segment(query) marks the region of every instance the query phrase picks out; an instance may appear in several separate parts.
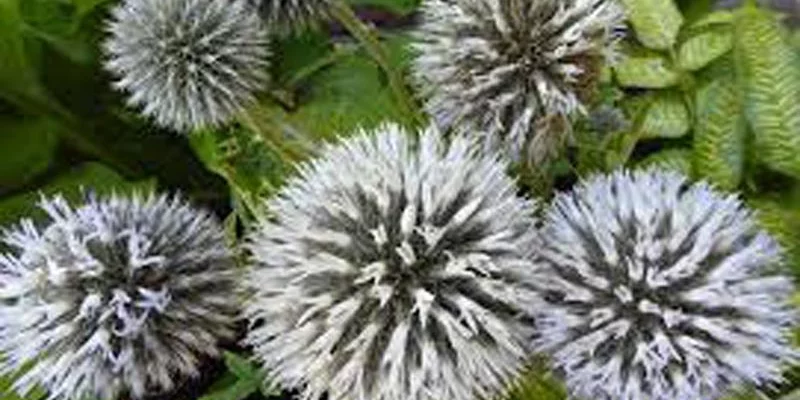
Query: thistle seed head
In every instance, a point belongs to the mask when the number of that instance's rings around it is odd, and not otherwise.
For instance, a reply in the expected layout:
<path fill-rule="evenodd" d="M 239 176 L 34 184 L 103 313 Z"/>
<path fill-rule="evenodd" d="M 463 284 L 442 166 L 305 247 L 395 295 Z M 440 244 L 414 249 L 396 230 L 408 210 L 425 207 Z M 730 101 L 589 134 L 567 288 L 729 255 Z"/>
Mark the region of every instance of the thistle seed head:
<path fill-rule="evenodd" d="M 541 263 L 538 280 L 546 303 L 537 319 L 540 334 L 535 347 L 549 354 L 575 396 L 590 399 L 637 400 L 714 400 L 733 387 L 745 384 L 761 385 L 780 379 L 782 362 L 799 360 L 787 334 L 797 318 L 788 301 L 794 289 L 790 278 L 781 274 L 781 249 L 774 239 L 757 227 L 752 215 L 735 196 L 718 193 L 703 183 L 692 184 L 679 174 L 655 169 L 593 177 L 570 192 L 558 196 L 546 215 L 542 232 Z"/>
<path fill-rule="evenodd" d="M 18 391 L 25 392 L 38 383 L 49 391 L 51 399 L 114 399 L 124 392 L 138 398 L 148 393 L 171 389 L 178 379 L 197 375 L 201 356 L 217 356 L 217 339 L 232 337 L 231 325 L 237 313 L 233 261 L 224 242 L 222 229 L 209 213 L 197 210 L 177 198 L 153 196 L 90 198 L 86 204 L 73 208 L 60 196 L 41 200 L 40 206 L 50 218 L 47 226 L 38 227 L 30 220 L 24 220 L 15 228 L 6 230 L 2 240 L 11 251 L 0 256 L 0 373 L 8 373 L 34 362 L 16 383 Z"/>
<path fill-rule="evenodd" d="M 467 400 L 491 397 L 519 369 L 526 355 L 524 346 L 532 323 L 522 310 L 536 300 L 529 281 L 534 235 L 534 203 L 517 197 L 514 183 L 505 173 L 506 165 L 495 157 L 480 152 L 463 137 L 446 146 L 434 127 L 427 130 L 416 143 L 397 125 L 383 125 L 372 136 L 364 132 L 322 152 L 322 157 L 303 166 L 299 175 L 267 206 L 275 215 L 251 233 L 247 247 L 252 254 L 252 269 L 246 283 L 254 295 L 244 311 L 254 325 L 246 339 L 276 380 L 289 387 L 302 387 L 303 399 L 319 399 L 326 391 L 330 400 Z"/>
<path fill-rule="evenodd" d="M 206 126 L 216 126 L 226 122 L 253 100 L 255 92 L 262 88 L 266 81 L 267 55 L 267 33 L 261 19 L 246 0 L 126 0 L 112 11 L 112 19 L 108 26 L 109 39 L 104 43 L 108 58 L 104 66 L 117 78 L 115 87 L 129 94 L 128 102 L 131 106 L 138 107 L 144 115 L 152 118 L 159 125 L 181 131 L 187 131 Z"/>
<path fill-rule="evenodd" d="M 548 157 L 568 138 L 569 124 L 567 118 L 577 112 L 584 113 L 583 103 L 593 90 L 603 62 L 611 54 L 625 15 L 615 0 L 426 0 L 423 4 L 423 22 L 416 35 L 414 71 L 420 88 L 427 99 L 426 109 L 441 127 L 470 135 L 479 135 L 488 147 L 503 149 L 516 160 L 540 161 Z"/>

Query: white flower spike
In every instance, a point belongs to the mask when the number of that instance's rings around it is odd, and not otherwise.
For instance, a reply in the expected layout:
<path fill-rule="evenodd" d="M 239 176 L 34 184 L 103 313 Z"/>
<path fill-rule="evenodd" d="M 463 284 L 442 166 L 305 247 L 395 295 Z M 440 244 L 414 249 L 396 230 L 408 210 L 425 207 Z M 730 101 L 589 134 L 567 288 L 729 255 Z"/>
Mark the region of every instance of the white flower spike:
<path fill-rule="evenodd" d="M 108 27 L 110 37 L 104 45 L 108 57 L 105 66 L 117 79 L 115 87 L 128 93 L 128 104 L 138 108 L 159 125 L 183 132 L 225 123 L 252 101 L 256 92 L 264 87 L 267 79 L 267 31 L 256 11 L 247 0 L 124 0 L 112 13 L 112 19 Z"/>
<path fill-rule="evenodd" d="M 536 347 L 550 355 L 556 368 L 564 375 L 572 394 L 580 398 L 612 400 L 706 400 L 720 398 L 727 390 L 744 384 L 763 385 L 780 379 L 783 363 L 798 361 L 798 354 L 792 347 L 789 334 L 797 316 L 788 302 L 793 290 L 792 280 L 781 273 L 781 249 L 774 239 L 757 228 L 754 217 L 735 196 L 718 193 L 704 183 L 691 183 L 678 174 L 654 169 L 592 177 L 571 192 L 559 195 L 547 213 L 542 232 L 541 269 L 537 280 L 547 303 L 536 318 L 540 329 Z"/>
<path fill-rule="evenodd" d="M 426 110 L 442 128 L 481 137 L 488 147 L 502 149 L 516 160 L 541 161 L 550 156 L 569 136 L 568 118 L 576 113 L 584 113 L 584 102 L 593 89 L 603 62 L 614 53 L 614 45 L 623 26 L 624 12 L 615 0 L 425 0 L 423 4 L 423 22 L 416 35 L 414 69 L 418 84 L 427 99 Z"/>
<path fill-rule="evenodd" d="M 40 205 L 49 217 L 49 223 L 39 228 L 30 220 L 23 220 L 17 228 L 6 230 L 2 241 L 11 251 L 0 256 L 0 374 L 13 372 L 30 363 L 35 363 L 16 383 L 18 391 L 26 392 L 39 383 L 47 389 L 51 399 L 114 399 L 126 393 L 136 398 L 173 388 L 179 379 L 198 375 L 201 358 L 217 355 L 216 341 L 233 337 L 232 324 L 237 314 L 233 260 L 225 244 L 221 227 L 209 213 L 194 209 L 179 199 L 152 195 L 148 197 L 89 198 L 86 204 L 73 208 L 60 196 L 42 200 Z"/>
<path fill-rule="evenodd" d="M 534 203 L 517 197 L 513 181 L 505 175 L 506 164 L 480 152 L 467 139 L 459 138 L 447 147 L 434 127 L 426 130 L 416 142 L 397 125 L 382 125 L 372 135 L 363 132 L 323 151 L 321 158 L 304 165 L 299 174 L 268 206 L 275 219 L 264 221 L 250 235 L 247 247 L 252 254 L 252 269 L 246 283 L 253 296 L 244 310 L 254 325 L 246 339 L 273 378 L 285 386 L 302 388 L 302 399 L 319 399 L 326 392 L 329 400 L 467 400 L 487 398 L 501 390 L 524 363 L 532 322 L 521 310 L 537 301 L 529 277 L 535 236 Z"/>

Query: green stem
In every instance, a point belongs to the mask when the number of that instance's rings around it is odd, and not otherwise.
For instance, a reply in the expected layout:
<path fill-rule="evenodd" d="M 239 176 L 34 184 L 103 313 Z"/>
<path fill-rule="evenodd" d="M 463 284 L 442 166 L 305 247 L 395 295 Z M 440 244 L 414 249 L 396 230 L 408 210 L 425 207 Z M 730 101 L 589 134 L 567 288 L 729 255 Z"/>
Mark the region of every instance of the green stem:
<path fill-rule="evenodd" d="M 330 3 L 330 11 L 333 17 L 337 19 L 365 49 L 379 66 L 386 74 L 390 88 L 395 95 L 404 114 L 409 118 L 409 122 L 413 122 L 420 125 L 424 124 L 424 120 L 417 110 L 416 105 L 409 91 L 401 74 L 390 63 L 387 51 L 375 33 L 373 29 L 363 23 L 344 0 L 335 0 Z"/>

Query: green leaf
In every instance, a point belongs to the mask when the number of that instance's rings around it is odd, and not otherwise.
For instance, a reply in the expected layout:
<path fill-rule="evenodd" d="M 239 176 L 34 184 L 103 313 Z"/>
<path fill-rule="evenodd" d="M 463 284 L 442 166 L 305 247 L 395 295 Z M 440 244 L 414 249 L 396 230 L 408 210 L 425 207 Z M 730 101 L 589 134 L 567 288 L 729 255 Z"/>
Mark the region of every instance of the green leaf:
<path fill-rule="evenodd" d="M 745 106 L 747 118 L 753 128 L 756 148 L 760 160 L 772 169 L 800 179 L 800 106 L 800 69 L 797 62 L 798 55 L 784 39 L 784 32 L 774 14 L 754 8 L 744 8 L 740 12 L 737 22 L 736 54 L 738 66 L 745 90 Z"/>
<path fill-rule="evenodd" d="M 692 151 L 685 149 L 666 149 L 650 155 L 638 163 L 639 166 L 647 168 L 648 167 L 658 167 L 664 169 L 677 171 L 686 176 L 692 176 Z"/>
<path fill-rule="evenodd" d="M 681 97 L 678 93 L 671 92 L 657 93 L 644 116 L 639 129 L 641 133 L 641 138 L 676 138 L 685 135 L 690 129 L 690 115 Z"/>
<path fill-rule="evenodd" d="M 249 361 L 237 354 L 228 351 L 224 351 L 223 356 L 226 367 L 236 376 L 240 379 L 259 380 L 262 375 L 257 368 Z"/>
<path fill-rule="evenodd" d="M 757 211 L 756 216 L 763 229 L 767 230 L 781 245 L 786 252 L 787 265 L 796 277 L 800 276 L 800 198 L 796 195 L 784 195 L 780 197 L 764 197 L 751 200 L 747 203 Z"/>
<path fill-rule="evenodd" d="M 245 219 L 251 216 L 250 213 L 258 213 L 261 208 L 261 201 L 275 193 L 277 189 L 294 168 L 281 153 L 282 149 L 276 146 L 274 142 L 279 142 L 280 138 L 268 142 L 259 134 L 237 127 L 229 127 L 212 130 L 196 132 L 190 136 L 189 140 L 196 153 L 208 169 L 223 177 L 231 188 L 234 197 L 249 209 L 248 213 L 240 212 L 238 216 Z M 258 127 L 263 131 L 268 127 Z"/>
<path fill-rule="evenodd" d="M 41 195 L 50 196 L 61 193 L 68 201 L 78 202 L 81 198 L 83 189 L 90 189 L 100 194 L 109 194 L 113 192 L 122 193 L 130 193 L 135 191 L 146 193 L 153 190 L 155 186 L 155 182 L 151 180 L 136 182 L 128 182 L 115 172 L 100 164 L 94 163 L 86 163 L 56 178 L 35 192 L 24 193 L 0 200 L 0 226 L 16 222 L 22 217 L 40 218 L 45 215 L 36 205 Z"/>
<path fill-rule="evenodd" d="M 20 10 L 25 26 L 25 31 L 31 35 L 47 43 L 69 59 L 79 64 L 88 65 L 93 61 L 93 50 L 90 44 L 80 37 L 75 28 L 77 26 L 75 13 L 72 4 L 63 0 L 27 0 L 20 4 Z"/>
<path fill-rule="evenodd" d="M 253 364 L 235 353 L 225 352 L 223 356 L 229 372 L 224 375 L 218 382 L 213 385 L 214 391 L 210 394 L 202 397 L 200 400 L 242 400 L 257 392 L 261 392 L 266 397 L 276 394 L 266 387 L 264 374 Z"/>
<path fill-rule="evenodd" d="M 680 46 L 678 53 L 678 67 L 684 70 L 692 71 L 697 70 L 702 68 L 731 50 L 733 46 L 733 34 L 729 28 L 724 26 L 710 29 L 696 34 L 684 41 Z"/>
<path fill-rule="evenodd" d="M 46 101 L 46 95 L 36 76 L 36 70 L 28 58 L 24 40 L 24 24 L 20 12 L 19 0 L 0 0 L 0 49 L 2 49 L 2 57 L 0 57 L 0 95 L 14 102 L 25 102 L 34 99 L 38 101 Z"/>
<path fill-rule="evenodd" d="M 55 133 L 58 128 L 56 124 L 46 119 L 0 117 L 0 147 L 3 151 L 3 156 L 0 160 L 0 194 L 13 190 L 25 184 L 48 169 L 54 156 L 58 141 Z"/>
<path fill-rule="evenodd" d="M 76 12 L 80 18 L 88 14 L 96 8 L 107 3 L 109 3 L 113 0 L 72 0 L 72 2 L 76 8 Z"/>
<path fill-rule="evenodd" d="M 629 20 L 632 25 L 638 40 L 648 48 L 659 50 L 671 49 L 675 42 L 683 21 L 682 15 L 672 0 L 621 0 L 627 10 Z"/>
<path fill-rule="evenodd" d="M 543 360 L 537 360 L 534 364 L 525 370 L 517 380 L 516 382 L 512 384 L 508 392 L 499 399 L 503 400 L 564 400 L 568 398 L 568 394 L 563 384 L 557 380 L 553 374 L 547 369 Z"/>
<path fill-rule="evenodd" d="M 309 80 L 307 101 L 294 112 L 286 115 L 287 121 L 316 140 L 325 138 L 332 139 L 342 134 L 348 134 L 360 127 L 367 129 L 374 127 L 386 120 L 403 121 L 403 115 L 385 81 L 383 74 L 372 60 L 362 52 L 345 54 L 338 62 L 317 74 Z M 399 52 L 399 47 L 386 46 Z"/>
<path fill-rule="evenodd" d="M 663 55 L 654 52 L 639 50 L 634 50 L 625 55 L 621 61 L 614 68 L 616 77 L 621 86 L 635 88 L 666 88 L 676 85 L 680 80 L 680 75 Z"/>
<path fill-rule="evenodd" d="M 691 24 L 690 28 L 695 29 L 721 25 L 732 25 L 735 21 L 735 13 L 731 11 L 725 10 L 719 10 L 707 14 Z M 695 0 L 689 0 L 693 2 L 697 0 Z"/>
<path fill-rule="evenodd" d="M 717 79 L 703 86 L 697 91 L 696 100 L 697 123 L 694 133 L 694 161 L 698 175 L 725 189 L 733 189 L 739 186 L 742 180 L 744 171 L 746 150 L 747 124 L 743 112 L 743 101 L 741 92 L 733 77 L 729 75 L 720 75 Z"/>
<path fill-rule="evenodd" d="M 243 400 L 259 391 L 259 386 L 253 382 L 248 380 L 236 380 L 235 377 L 231 383 L 200 398 L 199 400 Z"/>

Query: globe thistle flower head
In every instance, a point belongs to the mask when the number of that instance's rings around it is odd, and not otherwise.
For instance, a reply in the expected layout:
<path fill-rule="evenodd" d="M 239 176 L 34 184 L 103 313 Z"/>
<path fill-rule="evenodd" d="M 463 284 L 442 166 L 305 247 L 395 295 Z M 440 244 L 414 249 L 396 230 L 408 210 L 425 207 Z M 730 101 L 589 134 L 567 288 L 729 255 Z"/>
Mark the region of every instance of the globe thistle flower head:
<path fill-rule="evenodd" d="M 254 94 L 266 83 L 267 51 L 267 32 L 259 16 L 246 0 L 126 0 L 113 11 L 108 30 L 110 36 L 104 45 L 107 55 L 106 68 L 118 78 L 114 86 L 129 93 L 128 104 L 140 108 L 143 114 L 154 119 L 158 125 L 180 131 L 186 131 L 206 126 L 216 126 L 227 121 L 254 99 Z"/>
<path fill-rule="evenodd" d="M 534 238 L 533 203 L 517 197 L 513 181 L 505 175 L 505 164 L 488 155 L 482 155 L 466 139 L 458 139 L 446 147 L 435 128 L 428 129 L 416 143 L 397 125 L 383 125 L 372 135 L 364 132 L 322 152 L 321 158 L 304 165 L 299 174 L 268 206 L 275 218 L 264 222 L 248 237 L 253 266 L 246 283 L 253 296 L 244 310 L 254 325 L 246 339 L 278 383 L 302 389 L 304 399 L 319 399 L 326 391 L 329 400 L 423 400 L 488 398 L 505 384 L 524 362 L 526 338 L 532 325 L 521 306 L 534 303 L 536 295 L 527 281 Z"/>
<path fill-rule="evenodd" d="M 781 274 L 781 249 L 774 239 L 757 228 L 753 216 L 735 196 L 718 193 L 704 183 L 691 184 L 680 174 L 653 169 L 594 177 L 580 184 L 573 192 L 559 195 L 546 215 L 541 235 L 541 269 L 536 272 L 546 304 L 536 316 L 539 333 L 535 346 L 550 355 L 575 397 L 622 400 L 701 400 L 716 399 L 732 388 L 745 384 L 764 385 L 780 379 L 782 363 L 799 360 L 787 334 L 797 318 L 788 302 L 793 289 L 791 279 Z"/>
<path fill-rule="evenodd" d="M 523 159 L 538 161 L 545 159 L 568 137 L 568 119 L 572 114 L 585 112 L 583 102 L 588 98 L 599 75 L 601 65 L 611 54 L 623 23 L 624 11 L 614 0 L 426 0 L 423 4 L 423 22 L 416 35 L 414 70 L 418 83 L 427 98 L 426 109 L 439 125 L 445 128 L 483 137 L 487 146 L 503 149 L 516 160 Z"/>
<path fill-rule="evenodd" d="M 262 18 L 272 30 L 282 34 L 286 34 L 300 31 L 306 28 L 315 26 L 321 21 L 325 20 L 329 17 L 330 3 L 331 0 L 250 0 L 251 4 L 256 5 Z"/>
<path fill-rule="evenodd" d="M 41 199 L 40 206 L 50 219 L 46 225 L 38 227 L 30 220 L 24 220 L 16 227 L 5 231 L 3 242 L 11 250 L 0 258 L 0 373 L 8 373 L 34 362 L 16 383 L 18 391 L 25 392 L 40 383 L 48 390 L 51 399 L 113 399 L 126 393 L 136 398 L 173 388 L 177 380 L 197 375 L 200 359 L 217 355 L 216 341 L 233 336 L 231 326 L 237 312 L 233 264 L 219 225 L 211 215 L 193 208 L 174 196 L 122 197 L 117 195 L 102 199 L 92 196 L 80 207 L 72 207 L 60 196 Z"/>

